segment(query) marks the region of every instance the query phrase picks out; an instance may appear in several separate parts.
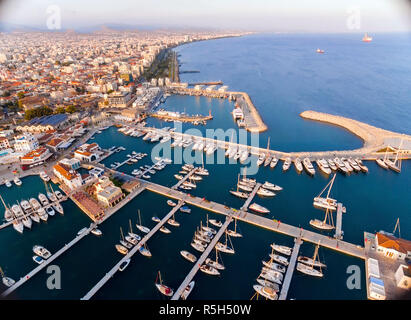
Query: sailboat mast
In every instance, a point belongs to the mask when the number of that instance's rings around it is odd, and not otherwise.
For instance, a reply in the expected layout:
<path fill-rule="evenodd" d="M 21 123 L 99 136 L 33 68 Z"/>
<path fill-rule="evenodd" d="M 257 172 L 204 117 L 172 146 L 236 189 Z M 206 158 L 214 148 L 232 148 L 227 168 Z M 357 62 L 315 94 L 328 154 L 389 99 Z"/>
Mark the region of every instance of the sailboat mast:
<path fill-rule="evenodd" d="M 328 199 L 333 185 L 336 175 L 336 173 L 334 173 L 334 175 L 331 181 L 331 182 L 327 195 L 327 199 Z"/>
<path fill-rule="evenodd" d="M 122 240 L 124 241 L 124 237 L 121 226 L 120 229 L 120 231 Z"/>

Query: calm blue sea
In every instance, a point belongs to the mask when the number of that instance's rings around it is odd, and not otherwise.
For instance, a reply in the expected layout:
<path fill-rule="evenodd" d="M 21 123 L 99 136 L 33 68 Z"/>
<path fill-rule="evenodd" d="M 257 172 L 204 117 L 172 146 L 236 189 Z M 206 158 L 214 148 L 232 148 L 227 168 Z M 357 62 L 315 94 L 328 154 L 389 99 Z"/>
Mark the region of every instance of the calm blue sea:
<path fill-rule="evenodd" d="M 376 34 L 372 43 L 361 43 L 361 35 L 317 35 L 266 34 L 194 43 L 177 48 L 182 70 L 199 70 L 200 74 L 181 74 L 182 81 L 204 81 L 221 80 L 232 89 L 248 92 L 269 129 L 260 136 L 260 145 L 265 146 L 270 136 L 271 148 L 285 151 L 350 149 L 360 147 L 362 142 L 343 129 L 301 119 L 298 113 L 310 109 L 351 117 L 387 129 L 411 134 L 411 119 L 409 103 L 411 96 L 409 85 L 411 78 L 410 37 L 399 34 Z M 111 269 L 122 256 L 113 248 L 120 238 L 120 227 L 126 232 L 131 218 L 134 227 L 137 220 L 137 209 L 141 210 L 143 224 L 153 228 L 152 215 L 162 217 L 170 210 L 164 197 L 146 191 L 101 225 L 102 237 L 88 236 L 54 262 L 62 271 L 62 290 L 49 290 L 46 286 L 47 273 L 43 271 L 14 292 L 12 299 L 79 299 Z M 332 195 L 348 208 L 343 220 L 344 240 L 363 245 L 363 231 L 393 230 L 397 217 L 400 217 L 402 237 L 411 239 L 410 193 L 411 169 L 409 162 L 404 162 L 401 174 L 383 170 L 373 163 L 368 162 L 369 174 L 337 175 Z M 96 294 L 95 299 L 163 299 L 154 287 L 157 271 L 161 272 L 166 283 L 176 289 L 192 266 L 179 255 L 180 250 L 194 251 L 190 245 L 195 228 L 205 222 L 207 212 L 194 207 L 190 215 L 179 213 L 175 217 L 182 225 L 178 228 L 170 227 L 172 234 L 157 233 L 147 244 L 154 256 L 149 259 L 136 253 L 126 271 L 117 274 Z M 269 244 L 275 242 L 292 246 L 293 239 L 240 223 L 239 227 L 245 238 L 233 239 L 236 255 L 222 255 L 226 270 L 217 278 L 200 273 L 195 276 L 196 286 L 190 297 L 194 299 L 249 299 L 253 294 L 253 285 L 261 267 L 261 260 L 268 260 Z M 7 275 L 17 280 L 35 267 L 31 249 L 34 244 L 42 244 L 54 252 L 72 239 L 80 228 L 89 225 L 89 219 L 69 201 L 64 204 L 65 216 L 58 215 L 20 235 L 11 228 L 0 230 L 0 265 Z M 270 209 L 268 217 L 309 229 L 309 219 L 323 217 L 322 212 L 313 208 L 312 200 L 327 183 L 328 178 L 320 174 L 310 177 L 305 174 L 298 175 L 293 168 L 286 173 L 282 173 L 280 165 L 273 170 L 262 167 L 255 177 L 260 181 L 268 180 L 282 186 L 284 190 L 272 199 L 256 198 L 256 202 Z M 364 276 L 361 290 L 350 290 L 346 288 L 347 267 L 356 263 L 364 273 L 363 261 L 320 248 L 320 258 L 328 265 L 323 279 L 314 279 L 295 273 L 289 292 L 289 299 L 366 299 Z M 241 206 L 243 202 L 227 193 L 235 185 L 240 166 L 236 164 L 226 165 L 208 164 L 212 157 L 206 157 L 206 163 L 211 175 L 204 179 L 192 193 L 236 208 Z M 230 113 L 233 107 L 232 102 L 203 98 L 172 96 L 161 106 L 167 109 L 206 114 L 210 109 L 215 117 L 206 128 L 236 129 Z M 104 131 L 93 140 L 103 147 L 123 145 L 127 150 L 113 155 L 104 161 L 105 165 L 124 160 L 131 151 L 150 153 L 154 145 L 141 139 L 124 136 L 113 127 Z M 44 191 L 44 183 L 37 177 L 23 178 L 23 187 L 0 187 L 0 194 L 10 203 Z M 172 164 L 152 177 L 152 181 L 170 186 L 177 182 L 173 176 L 181 166 Z M 127 173 L 151 161 L 148 157 L 136 164 L 123 166 L 122 170 Z M 305 255 L 312 255 L 314 246 L 305 242 L 300 251 Z M 152 119 L 149 124 L 162 127 L 171 125 Z M 206 127 L 185 125 L 183 129 L 196 128 L 202 134 Z M 314 52 L 317 48 L 325 50 L 323 55 Z M 223 219 L 217 215 L 208 213 L 210 218 Z"/>

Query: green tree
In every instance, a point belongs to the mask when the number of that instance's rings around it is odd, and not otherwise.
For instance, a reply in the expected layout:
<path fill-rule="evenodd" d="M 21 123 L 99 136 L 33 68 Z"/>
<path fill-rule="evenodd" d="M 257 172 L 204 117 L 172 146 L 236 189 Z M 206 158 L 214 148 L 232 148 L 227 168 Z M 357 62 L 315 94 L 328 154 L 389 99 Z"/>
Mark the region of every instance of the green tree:
<path fill-rule="evenodd" d="M 66 108 L 66 112 L 72 114 L 76 112 L 77 110 L 76 106 L 72 105 L 71 105 Z"/>
<path fill-rule="evenodd" d="M 56 114 L 64 114 L 66 111 L 67 110 L 63 107 L 57 107 L 55 111 Z"/>
<path fill-rule="evenodd" d="M 44 106 L 40 107 L 27 110 L 25 113 L 25 118 L 26 120 L 30 120 L 34 118 L 53 114 L 53 110 L 49 107 L 47 106 Z"/>

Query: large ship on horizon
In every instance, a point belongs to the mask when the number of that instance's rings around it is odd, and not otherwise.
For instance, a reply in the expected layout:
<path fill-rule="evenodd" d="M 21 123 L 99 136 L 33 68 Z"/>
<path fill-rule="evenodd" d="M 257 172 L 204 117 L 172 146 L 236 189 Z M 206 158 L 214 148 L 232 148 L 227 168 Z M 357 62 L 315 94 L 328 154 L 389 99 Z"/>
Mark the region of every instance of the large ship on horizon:
<path fill-rule="evenodd" d="M 371 42 L 373 38 L 372 37 L 367 34 L 369 33 L 365 33 L 363 38 L 362 41 L 365 42 Z"/>

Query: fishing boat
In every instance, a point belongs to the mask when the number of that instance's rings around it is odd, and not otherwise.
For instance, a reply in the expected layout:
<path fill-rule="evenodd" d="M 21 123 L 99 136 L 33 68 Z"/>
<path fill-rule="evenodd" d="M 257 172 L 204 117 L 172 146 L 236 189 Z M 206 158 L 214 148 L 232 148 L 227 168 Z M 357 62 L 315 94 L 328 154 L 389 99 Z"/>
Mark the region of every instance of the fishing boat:
<path fill-rule="evenodd" d="M 292 252 L 292 248 L 286 246 L 280 245 L 278 245 L 274 243 L 270 244 L 270 245 L 273 250 L 286 255 L 289 256 L 290 256 Z"/>
<path fill-rule="evenodd" d="M 258 203 L 253 203 L 249 206 L 249 210 L 250 209 L 253 211 L 264 214 L 271 212 L 268 209 L 262 206 L 257 204 Z"/>
<path fill-rule="evenodd" d="M 193 263 L 197 261 L 197 259 L 195 255 L 190 253 L 190 252 L 183 250 L 179 252 L 181 253 L 180 254 L 187 260 Z"/>
<path fill-rule="evenodd" d="M 303 169 L 303 166 L 300 159 L 297 157 L 298 158 L 294 159 L 294 164 L 296 169 L 298 173 L 301 173 Z"/>
<path fill-rule="evenodd" d="M 36 255 L 35 254 L 32 258 L 35 263 L 40 264 L 44 262 L 44 259 Z"/>
<path fill-rule="evenodd" d="M 303 159 L 303 165 L 307 173 L 311 174 L 309 175 L 313 175 L 315 174 L 315 170 L 309 158 L 307 157 Z"/>
<path fill-rule="evenodd" d="M 97 236 L 101 236 L 102 235 L 102 231 L 95 227 L 95 229 L 94 227 L 91 231 L 91 233 Z"/>
<path fill-rule="evenodd" d="M 264 197 L 274 197 L 276 194 L 273 192 L 262 187 L 260 187 L 257 192 L 257 195 Z"/>
<path fill-rule="evenodd" d="M 141 221 L 141 217 L 140 210 L 138 210 L 139 222 L 139 224 L 136 224 L 136 226 L 141 232 L 145 233 L 149 233 L 150 231 L 150 229 L 149 228 L 142 225 Z"/>
<path fill-rule="evenodd" d="M 279 186 L 274 184 L 267 181 L 261 186 L 265 189 L 273 191 L 279 191 L 283 190 L 283 188 Z"/>
<path fill-rule="evenodd" d="M 7 277 L 6 277 L 1 267 L 0 268 L 0 272 L 2 279 L 3 284 L 7 287 L 10 287 L 14 285 L 15 284 L 15 280 L 11 279 L 13 278 Z"/>
<path fill-rule="evenodd" d="M 174 291 L 169 287 L 165 285 L 164 285 L 162 280 L 160 271 L 158 271 L 158 274 L 155 283 L 155 285 L 159 292 L 164 295 L 169 297 L 173 295 Z M 159 281 L 159 282 L 156 281 L 160 280 Z"/>
<path fill-rule="evenodd" d="M 242 237 L 242 234 L 238 232 L 237 231 L 237 219 L 235 219 L 235 226 L 234 230 L 229 229 L 228 228 L 226 232 L 227 232 L 229 236 L 234 237 Z"/>
<path fill-rule="evenodd" d="M 286 269 L 285 266 L 281 265 L 276 263 L 271 260 L 269 261 L 262 261 L 263 265 L 268 268 L 282 273 L 285 273 Z"/>
<path fill-rule="evenodd" d="M 124 254 L 122 255 L 126 255 L 128 253 L 128 249 L 122 245 L 118 244 L 116 244 L 115 247 L 119 253 Z"/>
<path fill-rule="evenodd" d="M 118 270 L 120 271 L 124 271 L 126 269 L 130 262 L 130 259 L 127 259 L 121 263 Z"/>
<path fill-rule="evenodd" d="M 201 271 L 207 274 L 212 275 L 219 275 L 220 273 L 216 268 L 209 266 L 211 265 L 203 264 L 200 268 Z"/>
<path fill-rule="evenodd" d="M 45 248 L 44 247 L 39 245 L 35 245 L 34 247 L 33 245 L 33 252 L 37 255 L 44 259 L 47 259 L 52 256 L 51 255 L 50 251 Z"/>
<path fill-rule="evenodd" d="M 289 169 L 291 165 L 291 158 L 287 157 L 284 161 L 282 168 L 282 169 L 284 172 L 289 170 Z"/>
<path fill-rule="evenodd" d="M 277 300 L 278 298 L 276 291 L 270 287 L 268 287 L 260 285 L 253 285 L 253 289 L 259 294 L 260 294 L 270 300 Z"/>
<path fill-rule="evenodd" d="M 283 256 L 272 253 L 269 256 L 272 260 L 277 262 L 285 266 L 288 266 L 289 262 L 287 258 L 283 257 Z"/>
<path fill-rule="evenodd" d="M 228 235 L 227 231 L 226 233 L 225 231 L 225 243 L 217 242 L 216 246 L 215 247 L 217 250 L 225 253 L 234 254 L 235 252 L 235 251 L 232 244 L 231 239 Z M 230 246 L 228 246 L 228 239 L 230 242 Z"/>
<path fill-rule="evenodd" d="M 180 209 L 181 212 L 186 213 L 191 213 L 191 209 L 190 208 L 186 206 L 182 206 Z"/>
<path fill-rule="evenodd" d="M 260 285 L 271 288 L 272 289 L 276 292 L 278 292 L 280 289 L 279 285 L 270 281 L 261 278 L 257 278 L 257 281 Z"/>
<path fill-rule="evenodd" d="M 146 243 L 144 243 L 144 245 L 139 248 L 140 255 L 141 253 L 142 255 L 147 257 L 151 257 L 152 255 L 148 248 L 147 247 Z"/>
<path fill-rule="evenodd" d="M 172 207 L 176 206 L 177 204 L 171 200 L 167 200 L 167 204 Z"/>
<path fill-rule="evenodd" d="M 195 281 L 191 281 L 186 287 L 182 293 L 181 294 L 181 298 L 184 300 L 186 300 L 193 289 L 195 284 Z"/>

